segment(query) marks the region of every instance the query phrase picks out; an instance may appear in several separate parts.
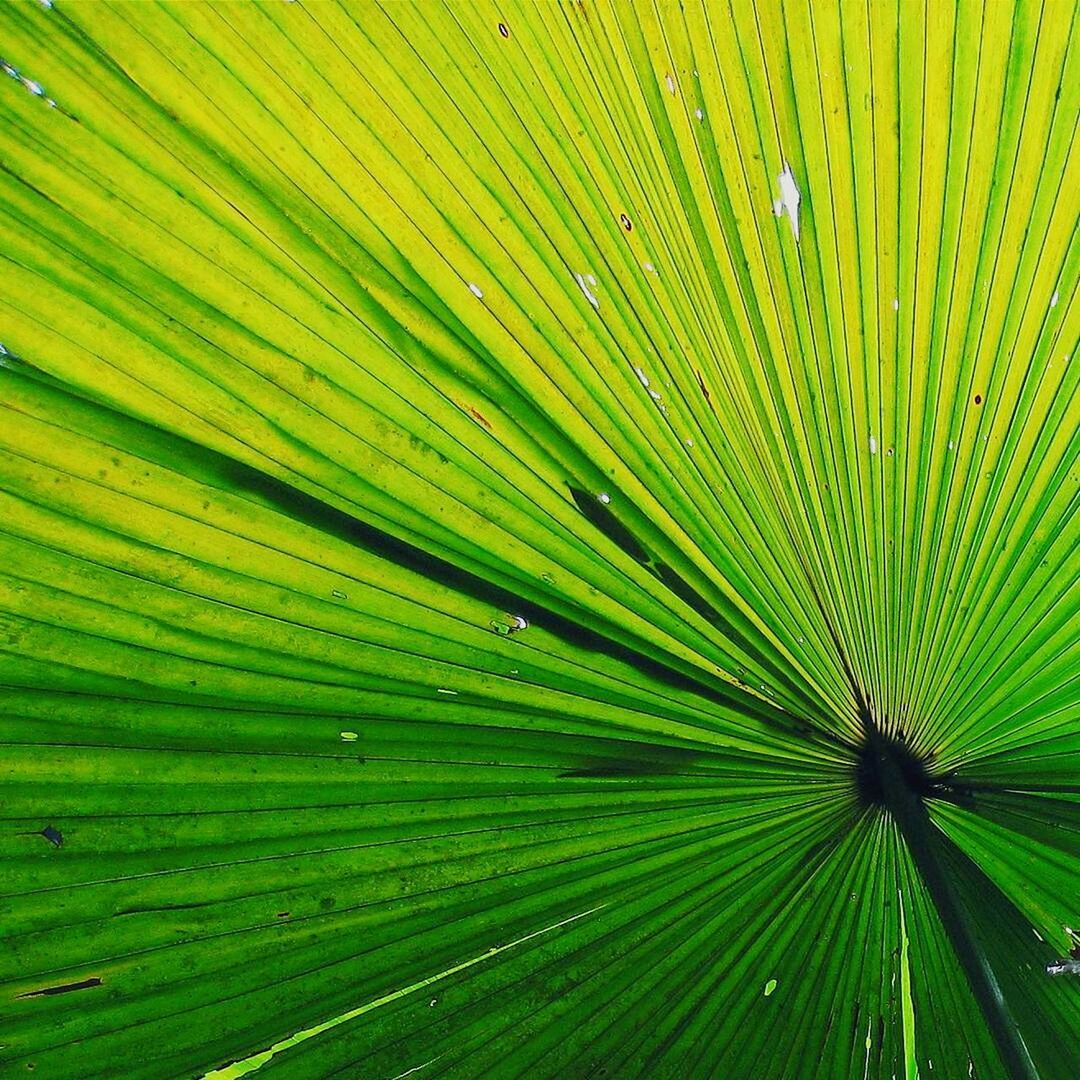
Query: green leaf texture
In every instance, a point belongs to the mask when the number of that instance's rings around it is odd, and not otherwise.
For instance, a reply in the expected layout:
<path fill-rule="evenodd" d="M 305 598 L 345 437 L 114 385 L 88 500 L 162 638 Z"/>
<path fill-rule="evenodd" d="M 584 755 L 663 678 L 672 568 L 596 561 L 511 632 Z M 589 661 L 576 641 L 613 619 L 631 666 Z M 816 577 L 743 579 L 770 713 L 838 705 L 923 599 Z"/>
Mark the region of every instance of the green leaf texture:
<path fill-rule="evenodd" d="M 1044 970 L 1075 946 L 1080 917 L 1080 567 L 1077 339 L 1080 334 L 1080 28 L 1069 0 L 609 2 L 132 3 L 12 0 L 0 14 L 0 1072 L 42 1078 L 517 1078 L 600 1080 L 1076 1077 L 1080 1064 L 1080 978 Z M 922 761 L 923 851 L 858 770 L 873 736 Z M 988 1012 L 961 960 L 979 955 L 1000 1001 Z M 1002 1051 L 1002 1016 L 1027 1057 L 1021 1073 Z"/>

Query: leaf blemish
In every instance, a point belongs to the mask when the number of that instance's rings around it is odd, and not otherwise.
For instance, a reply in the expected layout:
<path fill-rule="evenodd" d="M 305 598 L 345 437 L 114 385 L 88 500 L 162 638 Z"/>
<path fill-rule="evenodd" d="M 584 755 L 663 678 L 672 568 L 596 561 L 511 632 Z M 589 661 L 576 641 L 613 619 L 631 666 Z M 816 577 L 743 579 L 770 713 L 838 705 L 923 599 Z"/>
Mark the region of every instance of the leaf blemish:
<path fill-rule="evenodd" d="M 493 619 L 490 623 L 491 628 L 499 635 L 507 637 L 524 630 L 528 628 L 529 624 L 528 620 L 524 616 L 518 615 L 507 615 L 502 619 Z"/>
<path fill-rule="evenodd" d="M 91 977 L 80 981 L 47 987 L 17 995 L 19 999 L 58 995 L 102 985 L 102 980 L 98 977 Z"/>
<path fill-rule="evenodd" d="M 46 96 L 44 89 L 40 83 L 23 75 L 11 64 L 7 60 L 0 59 L 0 71 L 20 82 L 31 95 L 42 98 L 52 108 L 56 108 L 56 101 Z"/>
<path fill-rule="evenodd" d="M 699 386 L 709 408 L 715 413 L 715 409 L 711 400 L 711 396 L 700 371 L 695 371 Z"/>
<path fill-rule="evenodd" d="M 778 175 L 779 195 L 773 202 L 773 212 L 775 216 L 780 217 L 786 214 L 790 222 L 795 241 L 799 242 L 799 208 L 801 201 L 801 193 L 795 181 L 794 175 L 789 164 L 785 161 L 782 172 Z"/>
<path fill-rule="evenodd" d="M 482 413 L 477 409 L 471 405 L 466 408 L 467 413 L 476 421 L 489 431 L 493 431 L 492 425 Z"/>
<path fill-rule="evenodd" d="M 589 273 L 589 275 L 575 274 L 575 278 L 579 286 L 589 302 L 595 309 L 599 309 L 599 303 L 598 299 L 589 287 L 590 284 L 595 285 L 596 281 L 595 277 Z"/>
<path fill-rule="evenodd" d="M 1069 974 L 1080 975 L 1080 958 L 1074 959 L 1061 959 L 1050 962 L 1046 966 L 1046 971 L 1048 975 L 1054 976 L 1064 974 Z"/>

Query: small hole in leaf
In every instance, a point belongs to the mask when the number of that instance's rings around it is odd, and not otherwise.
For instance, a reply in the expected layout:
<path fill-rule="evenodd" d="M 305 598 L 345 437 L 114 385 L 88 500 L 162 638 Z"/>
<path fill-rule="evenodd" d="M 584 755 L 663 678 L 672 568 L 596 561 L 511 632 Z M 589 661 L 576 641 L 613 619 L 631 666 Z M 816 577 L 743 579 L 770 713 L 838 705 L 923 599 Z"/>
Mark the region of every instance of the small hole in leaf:
<path fill-rule="evenodd" d="M 628 216 L 623 212 L 620 216 L 620 221 L 624 229 L 629 233 L 632 229 L 632 223 Z"/>
<path fill-rule="evenodd" d="M 500 22 L 498 25 L 498 30 L 501 36 L 505 38 L 509 38 L 509 32 L 508 28 L 505 23 Z"/>

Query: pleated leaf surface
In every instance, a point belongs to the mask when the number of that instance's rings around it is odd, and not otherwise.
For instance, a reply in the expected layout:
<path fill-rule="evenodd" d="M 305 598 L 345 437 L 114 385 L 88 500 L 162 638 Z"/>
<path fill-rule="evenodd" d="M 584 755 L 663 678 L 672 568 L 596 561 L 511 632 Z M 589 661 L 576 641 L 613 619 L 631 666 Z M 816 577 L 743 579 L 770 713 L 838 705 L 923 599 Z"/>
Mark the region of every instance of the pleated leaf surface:
<path fill-rule="evenodd" d="M 868 729 L 904 743 L 938 785 L 925 800 L 936 854 L 1036 1075 L 1072 1079 L 1080 1066 L 1080 978 L 1044 970 L 1075 947 L 1080 915 L 1080 560 L 1077 367 L 1080 180 L 1077 7 L 1063 0 L 856 4 L 802 0 L 718 3 L 132 3 L 18 0 L 0 6 L 0 1054 L 5 1074 L 41 1077 L 566 1078 L 1006 1077 L 1011 1069 L 959 958 L 953 925 L 893 817 L 858 780 Z"/>

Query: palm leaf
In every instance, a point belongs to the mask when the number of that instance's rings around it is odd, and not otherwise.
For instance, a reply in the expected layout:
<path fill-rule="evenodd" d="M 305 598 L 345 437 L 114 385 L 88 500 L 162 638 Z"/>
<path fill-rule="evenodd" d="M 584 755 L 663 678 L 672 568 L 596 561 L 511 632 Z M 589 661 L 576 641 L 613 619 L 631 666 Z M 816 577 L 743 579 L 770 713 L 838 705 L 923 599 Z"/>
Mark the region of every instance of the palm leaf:
<path fill-rule="evenodd" d="M 1077 545 L 1078 103 L 1076 8 L 1068 4 L 541 4 L 126 4 L 23 0 L 0 7 L 0 406 L 0 703 L 4 780 L 0 1062 L 45 1077 L 925 1077 L 1075 1076 L 1080 1020 L 1076 980 L 1045 971 L 1074 947 L 1080 875 Z"/>

